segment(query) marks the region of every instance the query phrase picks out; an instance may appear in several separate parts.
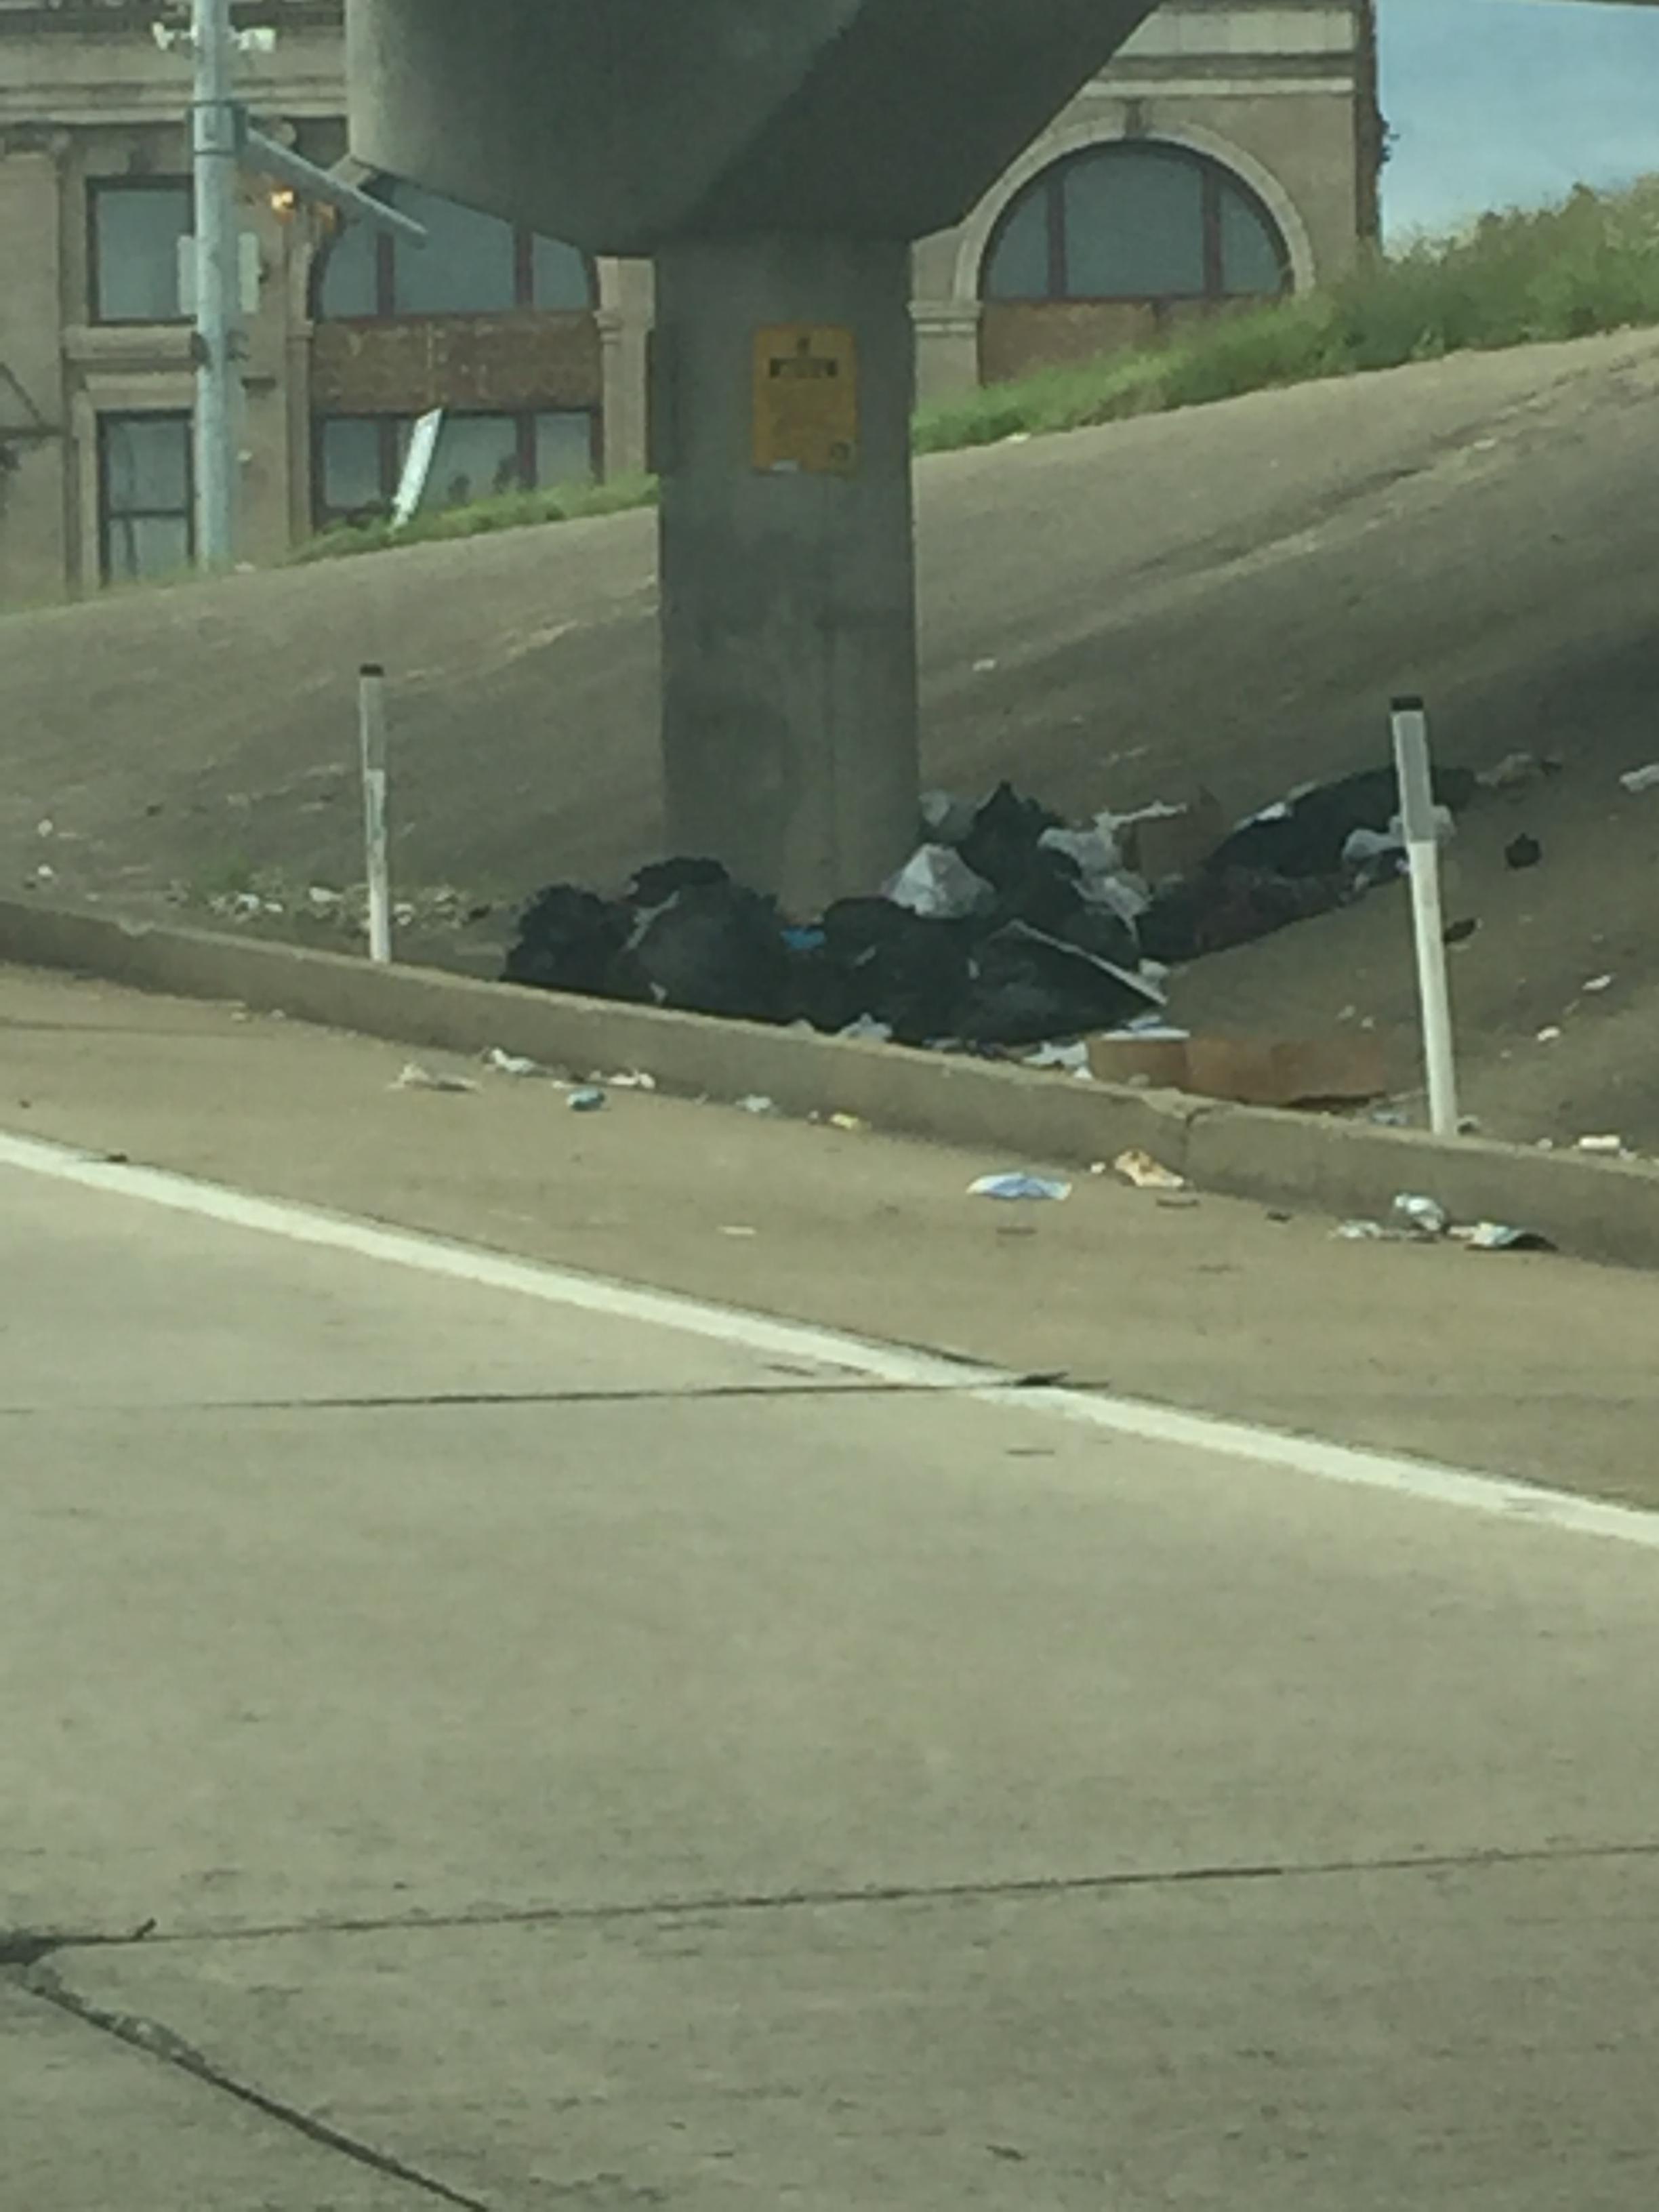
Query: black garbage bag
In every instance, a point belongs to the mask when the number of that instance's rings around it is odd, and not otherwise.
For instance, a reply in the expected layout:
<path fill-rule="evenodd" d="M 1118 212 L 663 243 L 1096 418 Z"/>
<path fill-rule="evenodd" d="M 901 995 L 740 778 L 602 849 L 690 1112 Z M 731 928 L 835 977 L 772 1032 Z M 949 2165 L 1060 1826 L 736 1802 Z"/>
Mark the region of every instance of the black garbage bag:
<path fill-rule="evenodd" d="M 1022 922 L 1011 923 L 973 947 L 969 988 L 954 1035 L 968 1044 L 1031 1044 L 1114 1029 L 1128 1020 L 1160 1009 L 1160 994 L 1130 972 Z"/>
<path fill-rule="evenodd" d="M 802 1011 L 818 1027 L 836 1031 L 861 1017 L 887 1024 L 900 1042 L 919 1044 L 952 1035 L 969 982 L 969 952 L 975 933 L 973 923 L 923 917 L 883 898 L 853 898 L 835 903 L 823 916 L 823 947 L 798 963 Z"/>
<path fill-rule="evenodd" d="M 1061 818 L 1033 800 L 1020 796 L 1006 781 L 978 810 L 970 830 L 957 848 L 969 866 L 1009 899 L 1034 873 L 1045 877 L 1066 873 L 1044 865 L 1054 860 L 1066 863 L 1074 881 L 1077 870 L 1066 855 L 1044 852 L 1040 842 L 1045 831 L 1064 826 Z"/>
<path fill-rule="evenodd" d="M 517 939 L 507 954 L 504 980 L 544 989 L 607 996 L 612 965 L 626 941 L 632 921 L 627 907 L 566 884 L 544 888 L 523 912 Z"/>
<path fill-rule="evenodd" d="M 718 880 L 690 881 L 661 903 L 635 915 L 634 930 L 611 966 L 611 994 L 692 1012 L 770 1023 L 787 1021 L 792 1014 L 791 964 L 775 902 L 731 883 L 723 873 Z"/>
<path fill-rule="evenodd" d="M 1066 943 L 1115 965 L 1133 970 L 1137 967 L 1143 953 L 1136 929 L 1115 909 L 1089 902 L 1079 896 L 1071 912 L 1061 914 L 1049 924 L 1036 923 L 1029 913 L 1020 917 Z"/>
<path fill-rule="evenodd" d="M 1138 923 L 1139 941 L 1146 957 L 1177 965 L 1265 937 L 1296 921 L 1332 910 L 1353 896 L 1352 883 L 1342 874 L 1294 878 L 1263 870 L 1238 866 L 1210 872 L 1160 890 Z"/>
<path fill-rule="evenodd" d="M 639 909 L 659 908 L 682 890 L 729 883 L 730 876 L 723 865 L 713 860 L 681 857 L 648 865 L 638 872 L 625 893 L 626 902 Z"/>
<path fill-rule="evenodd" d="M 1390 767 L 1365 771 L 1317 787 L 1233 831 L 1210 856 L 1206 866 L 1217 873 L 1241 868 L 1290 878 L 1335 875 L 1341 870 L 1343 849 L 1355 830 L 1385 832 L 1400 807 L 1396 772 Z M 1449 767 L 1434 772 L 1436 802 L 1458 813 L 1471 802 L 1478 788 L 1475 776 L 1467 769 Z"/>

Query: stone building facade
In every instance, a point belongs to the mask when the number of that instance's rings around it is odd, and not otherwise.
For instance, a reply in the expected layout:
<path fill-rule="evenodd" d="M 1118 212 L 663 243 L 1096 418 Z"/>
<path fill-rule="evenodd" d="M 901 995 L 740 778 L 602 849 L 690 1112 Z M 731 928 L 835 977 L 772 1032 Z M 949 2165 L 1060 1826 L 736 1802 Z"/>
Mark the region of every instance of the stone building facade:
<path fill-rule="evenodd" d="M 241 189 L 250 283 L 240 537 L 246 560 L 272 562 L 326 522 L 383 507 L 395 483 L 410 423 L 428 407 L 450 410 L 429 495 L 443 500 L 645 466 L 650 270 L 641 264 L 599 261 L 354 168 L 347 153 L 339 0 L 254 0 L 238 19 L 277 27 L 275 52 L 245 58 L 242 93 L 264 130 L 392 199 L 428 224 L 432 244 L 416 252 L 333 220 L 250 176 Z M 915 253 L 919 376 L 924 398 L 1147 337 L 1236 302 L 1301 289 L 1346 269 L 1375 232 L 1380 150 L 1371 0 L 1167 0 L 1131 42 L 956 231 L 923 242 Z M 191 331 L 179 309 L 179 243 L 190 234 L 186 57 L 152 37 L 160 0 L 0 0 L 0 606 L 33 603 L 183 568 L 191 558 Z"/>

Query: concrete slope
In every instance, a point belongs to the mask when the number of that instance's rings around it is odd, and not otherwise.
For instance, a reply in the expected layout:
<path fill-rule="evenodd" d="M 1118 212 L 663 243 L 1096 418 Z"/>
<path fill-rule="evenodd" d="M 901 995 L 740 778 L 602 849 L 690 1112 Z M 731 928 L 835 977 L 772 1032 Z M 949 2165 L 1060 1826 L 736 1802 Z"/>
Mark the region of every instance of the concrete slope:
<path fill-rule="evenodd" d="M 1640 924 L 1659 811 L 1623 799 L 1616 774 L 1659 754 L 1659 648 L 1651 610 L 1659 524 L 1651 478 L 1659 337 L 1625 336 L 1446 362 L 927 463 L 921 470 L 928 774 L 971 791 L 1006 773 L 1069 809 L 1131 805 L 1206 781 L 1234 810 L 1377 757 L 1391 691 L 1427 691 L 1444 751 L 1478 764 L 1526 745 L 1563 753 L 1571 769 L 1540 802 L 1547 863 L 1522 885 L 1472 836 L 1471 886 L 1485 903 L 1526 888 L 1540 942 L 1596 906 L 1619 962 L 1641 959 Z M 171 880 L 207 884 L 249 861 L 305 882 L 348 878 L 355 854 L 353 680 L 360 660 L 384 658 L 397 677 L 398 867 L 405 883 L 451 881 L 508 896 L 561 874 L 603 882 L 655 849 L 653 525 L 643 514 L 16 616 L 0 627 L 0 853 L 25 877 L 49 854 L 53 894 L 152 904 Z M 1468 1019 L 1478 1033 L 1532 1035 L 1603 962 L 1591 943 L 1569 945 L 1516 1002 L 1513 960 L 1480 983 L 1492 932 L 1470 947 Z M 1286 984 L 1255 952 L 1228 963 L 1228 1009 L 1242 1024 L 1279 1018 Z M 1321 924 L 1267 951 L 1305 984 L 1333 932 Z M 1393 973 L 1398 939 L 1392 902 L 1353 921 Z M 1314 1007 L 1332 1017 L 1347 1002 L 1348 945 Z"/>

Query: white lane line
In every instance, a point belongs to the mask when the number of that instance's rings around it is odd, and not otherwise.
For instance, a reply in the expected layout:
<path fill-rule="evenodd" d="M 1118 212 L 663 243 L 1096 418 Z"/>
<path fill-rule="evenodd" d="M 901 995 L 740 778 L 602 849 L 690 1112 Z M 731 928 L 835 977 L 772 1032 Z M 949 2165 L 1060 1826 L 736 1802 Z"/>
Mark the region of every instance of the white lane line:
<path fill-rule="evenodd" d="M 575 1311 L 670 1330 L 769 1357 L 827 1364 L 879 1382 L 922 1391 L 946 1389 L 1001 1408 L 1060 1419 L 1113 1435 L 1409 1497 L 1431 1503 L 1659 1550 L 1659 1515 L 1377 1451 L 1336 1444 L 1102 1393 L 1020 1388 L 1006 1371 L 859 1339 L 854 1335 L 519 1259 L 291 1202 L 264 1199 L 167 1170 L 117 1164 L 65 1146 L 0 1133 L 0 1166 L 313 1248 L 334 1250 L 476 1287 L 507 1291 Z"/>

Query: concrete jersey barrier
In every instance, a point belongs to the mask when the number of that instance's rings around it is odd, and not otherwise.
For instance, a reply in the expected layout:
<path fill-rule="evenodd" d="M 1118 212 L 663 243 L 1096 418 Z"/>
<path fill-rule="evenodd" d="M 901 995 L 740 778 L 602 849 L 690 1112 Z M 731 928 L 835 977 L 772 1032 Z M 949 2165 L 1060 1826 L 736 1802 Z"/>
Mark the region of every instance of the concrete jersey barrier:
<path fill-rule="evenodd" d="M 1659 1266 L 1659 1166 L 1465 1139 L 1446 1143 L 1423 1133 L 1317 1115 L 1214 1103 L 1175 1093 L 1085 1083 L 1022 1067 L 490 983 L 417 967 L 375 967 L 356 957 L 0 900 L 0 958 L 15 965 L 78 972 L 143 991 L 233 1002 L 252 1010 L 395 1042 L 477 1056 L 496 1047 L 574 1073 L 641 1069 L 668 1092 L 724 1100 L 764 1093 L 788 1115 L 848 1113 L 892 1133 L 993 1152 L 1006 1163 L 1086 1165 L 1141 1149 L 1205 1191 L 1340 1217 L 1383 1218 L 1399 1192 L 1432 1195 L 1456 1221 L 1498 1220 L 1539 1231 L 1574 1256 L 1628 1266 Z"/>

